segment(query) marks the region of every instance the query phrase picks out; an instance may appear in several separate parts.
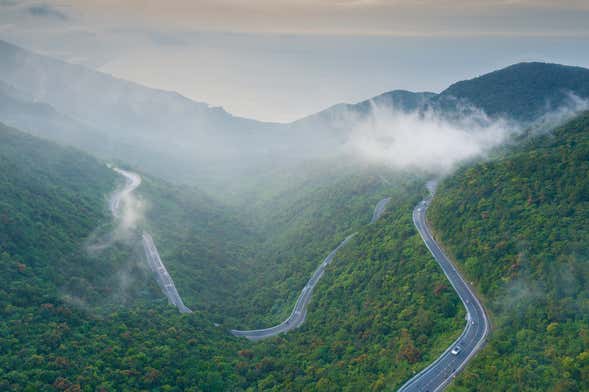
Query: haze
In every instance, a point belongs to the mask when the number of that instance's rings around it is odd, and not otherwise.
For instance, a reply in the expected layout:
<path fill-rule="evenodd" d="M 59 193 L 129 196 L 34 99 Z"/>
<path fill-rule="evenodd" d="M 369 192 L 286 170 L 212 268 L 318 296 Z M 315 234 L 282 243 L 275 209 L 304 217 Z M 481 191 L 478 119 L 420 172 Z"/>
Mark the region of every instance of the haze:
<path fill-rule="evenodd" d="M 267 121 L 289 122 L 319 111 L 338 102 L 356 102 L 393 89 L 440 91 L 454 81 L 472 77 L 517 62 L 534 60 L 589 66 L 589 8 L 585 1 L 489 1 L 329 1 L 195 1 L 174 0 L 163 4 L 151 1 L 103 2 L 81 1 L 5 1 L 0 2 L 0 38 L 67 61 L 86 65 L 122 78 L 150 86 L 178 92 L 192 99 L 224 108 L 235 115 Z"/>

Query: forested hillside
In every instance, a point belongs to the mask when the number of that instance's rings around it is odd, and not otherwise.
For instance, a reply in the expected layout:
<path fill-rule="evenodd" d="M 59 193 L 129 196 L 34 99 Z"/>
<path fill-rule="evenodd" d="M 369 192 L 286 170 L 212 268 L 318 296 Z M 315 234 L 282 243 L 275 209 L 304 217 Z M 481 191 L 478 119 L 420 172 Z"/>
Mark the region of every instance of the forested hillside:
<path fill-rule="evenodd" d="M 463 169 L 442 183 L 428 214 L 438 236 L 480 290 L 493 317 L 494 329 L 488 345 L 451 390 L 576 391 L 589 389 L 589 113 L 585 113 L 567 124 L 498 160 Z"/>
<path fill-rule="evenodd" d="M 563 106 L 571 106 L 573 96 L 583 99 L 589 99 L 589 70 L 585 68 L 537 62 L 520 63 L 468 80 L 457 82 L 432 99 L 434 103 L 441 104 L 443 108 L 456 107 L 455 100 L 459 100 L 459 105 L 467 103 L 483 110 L 490 116 L 503 116 L 520 121 L 533 121 L 546 114 Z"/>
<path fill-rule="evenodd" d="M 106 195 L 115 185 L 115 175 L 106 166 L 87 156 L 72 149 L 62 148 L 24 134 L 0 124 L 0 253 L 3 259 L 2 265 L 4 282 L 2 300 L 7 302 L 16 301 L 30 305 L 41 303 L 38 294 L 55 293 L 68 287 L 74 288 L 87 279 L 99 279 L 107 276 L 112 265 L 101 265 L 101 271 L 97 271 L 97 260 L 89 260 L 84 257 L 83 242 L 94 230 L 110 218 L 106 210 Z"/>
<path fill-rule="evenodd" d="M 329 391 L 394 390 L 434 359 L 459 335 L 464 324 L 464 313 L 461 303 L 418 235 L 411 220 L 411 211 L 422 193 L 421 180 L 417 178 L 404 187 L 391 191 L 392 201 L 388 211 L 377 224 L 362 229 L 355 239 L 342 249 L 315 290 L 306 322 L 299 330 L 277 338 L 252 344 L 240 354 L 242 358 L 237 367 L 249 384 L 254 383 L 259 390 Z"/>
<path fill-rule="evenodd" d="M 169 136 L 153 126 L 147 133 L 141 125 L 151 117 L 138 113 L 119 113 L 118 128 L 132 124 L 135 131 L 96 147 L 94 125 L 108 126 L 109 99 L 85 118 L 97 121 L 87 129 L 52 108 L 54 103 L 79 115 L 89 104 L 69 108 L 74 97 L 52 84 L 47 96 L 52 105 L 37 101 L 7 84 L 0 85 L 0 115 L 35 129 L 35 134 L 63 142 L 67 140 L 102 157 L 127 158 L 117 162 L 141 173 L 144 182 L 135 192 L 143 206 L 140 228 L 125 238 L 113 238 L 108 196 L 123 180 L 103 163 L 77 150 L 56 145 L 0 125 L 0 280 L 0 390 L 149 390 L 178 391 L 389 390 L 397 387 L 436 358 L 462 332 L 465 314 L 461 303 L 414 229 L 410 212 L 426 191 L 422 186 L 429 177 L 417 170 L 409 173 L 359 161 L 334 150 L 334 141 L 344 141 L 338 127 L 326 128 L 317 140 L 314 127 L 290 124 L 266 138 L 269 124 L 255 131 L 238 124 L 252 124 L 169 93 L 156 92 L 92 72 L 97 81 L 108 80 L 119 92 L 116 99 L 141 107 L 143 98 L 127 91 L 136 89 L 169 103 L 167 119 L 183 113 L 189 126 L 203 113 L 211 117 L 200 136 L 228 121 L 232 145 L 214 158 L 231 164 L 219 169 L 231 175 L 216 184 L 203 181 L 219 174 L 195 163 L 189 140 L 200 143 L 199 136 L 168 123 L 179 139 L 167 146 Z M 480 390 L 589 391 L 589 117 L 588 113 L 540 138 L 533 132 L 497 154 L 497 159 L 465 167 L 442 183 L 428 215 L 437 236 L 480 290 L 495 326 L 488 345 L 451 388 L 461 391 Z M 377 98 L 412 111 L 435 101 L 439 104 L 473 103 L 491 115 L 529 121 L 564 103 L 574 94 L 589 98 L 589 70 L 532 62 L 517 65 L 452 86 L 440 95 L 395 91 Z M 229 329 L 267 327 L 285 319 L 309 277 L 326 255 L 347 235 L 357 231 L 358 235 L 342 248 L 313 293 L 305 325 L 285 335 L 255 343 L 229 335 Z M 183 300 L 195 313 L 180 315 L 166 300 L 143 261 L 139 235 L 143 228 L 151 233 Z M 33 65 L 50 64 L 66 81 L 72 68 L 85 75 L 89 71 L 37 56 Z M 374 205 L 385 196 L 392 199 L 379 223 L 368 225 Z M 14 60 L 29 54 L 18 55 L 1 63 L 10 68 L 19 82 L 28 80 Z M 345 105 L 302 121 L 329 123 Z M 198 146 L 213 156 L 223 141 Z M 42 77 L 28 86 L 31 93 L 44 88 Z M 174 172 L 167 183 L 149 172 Z M 354 106 L 357 113 L 369 111 L 370 101 Z M 306 146 L 315 150 L 297 156 Z M 241 147 L 247 154 L 234 156 Z M 75 141 L 69 131 L 83 139 Z"/>
<path fill-rule="evenodd" d="M 197 391 L 313 389 L 318 383 L 326 390 L 339 390 L 341 385 L 349 385 L 350 391 L 369 386 L 377 390 L 403 382 L 413 371 L 422 368 L 459 333 L 463 315 L 457 299 L 412 230 L 409 211 L 419 196 L 421 179 L 407 177 L 404 182 L 390 183 L 377 176 L 357 173 L 349 181 L 339 177 L 324 187 L 312 181 L 296 199 L 302 213 L 275 210 L 276 226 L 251 227 L 240 221 L 249 215 L 223 209 L 194 190 L 175 187 L 146 175 L 140 196 L 147 205 L 146 224 L 155 231 L 164 259 L 195 312 L 184 316 L 168 305 L 148 270 L 143 267 L 133 241 L 119 241 L 95 255 L 85 252 L 90 241 L 101 240 L 112 224 L 106 200 L 120 179 L 102 163 L 77 151 L 43 141 L 3 126 L 0 133 L 0 220 L 0 277 L 5 284 L 0 291 L 0 390 L 73 391 L 160 389 Z M 294 299 L 310 273 L 344 233 L 359 228 L 358 238 L 340 253 L 315 292 L 305 325 L 298 331 L 257 344 L 231 336 L 227 330 L 238 322 L 255 324 L 276 321 L 290 310 Z M 394 198 L 387 213 L 377 225 L 367 226 L 375 201 L 385 194 Z M 269 232 L 294 225 L 286 235 Z M 234 289 L 242 298 L 228 295 Z M 251 280 L 254 273 L 265 275 Z"/>
<path fill-rule="evenodd" d="M 267 178 L 258 185 L 256 194 L 245 194 L 239 204 L 244 207 L 222 206 L 193 188 L 175 186 L 145 175 L 143 184 L 137 191 L 148 203 L 146 214 L 149 231 L 154 234 L 158 248 L 185 301 L 195 309 L 206 310 L 216 322 L 223 323 L 227 328 L 268 326 L 281 321 L 289 314 L 300 291 L 323 258 L 348 234 L 365 226 L 369 221 L 374 207 L 379 200 L 404 187 L 409 182 L 405 176 L 387 174 L 383 168 L 353 165 L 329 161 L 309 164 L 298 173 L 285 172 L 283 176 Z"/>

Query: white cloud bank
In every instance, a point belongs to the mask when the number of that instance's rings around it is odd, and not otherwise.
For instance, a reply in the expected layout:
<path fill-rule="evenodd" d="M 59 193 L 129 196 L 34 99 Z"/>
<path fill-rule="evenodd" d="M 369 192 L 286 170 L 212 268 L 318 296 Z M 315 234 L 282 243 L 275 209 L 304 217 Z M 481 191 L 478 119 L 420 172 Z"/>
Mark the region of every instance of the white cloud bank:
<path fill-rule="evenodd" d="M 459 121 L 450 121 L 433 111 L 408 113 L 389 107 L 379 106 L 372 104 L 372 113 L 368 119 L 359 122 L 353 130 L 345 148 L 350 152 L 369 162 L 387 165 L 397 169 L 419 169 L 439 173 L 448 173 L 458 162 L 483 156 L 491 149 L 505 142 L 517 129 L 502 120 L 490 120 L 484 113 L 477 111 L 472 115 Z"/>

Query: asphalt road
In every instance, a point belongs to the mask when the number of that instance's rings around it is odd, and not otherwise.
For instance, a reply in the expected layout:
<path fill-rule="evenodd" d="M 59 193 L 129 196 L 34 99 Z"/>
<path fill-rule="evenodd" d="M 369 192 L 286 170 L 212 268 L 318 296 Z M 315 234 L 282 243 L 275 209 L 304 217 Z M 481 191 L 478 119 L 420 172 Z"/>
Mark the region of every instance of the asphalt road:
<path fill-rule="evenodd" d="M 346 244 L 357 233 L 353 233 L 347 237 L 333 250 L 328 255 L 317 268 L 301 292 L 289 317 L 279 324 L 269 328 L 253 330 L 231 330 L 232 334 L 239 337 L 244 337 L 251 340 L 260 340 L 281 334 L 287 332 L 300 326 L 304 323 L 308 304 L 311 298 L 313 290 L 323 275 L 326 267 L 332 262 L 338 250 Z M 386 198 L 379 201 L 374 210 L 370 224 L 375 223 L 383 213 L 387 204 L 391 198 Z"/>
<path fill-rule="evenodd" d="M 462 369 L 483 345 L 489 332 L 489 322 L 482 305 L 467 282 L 462 277 L 434 239 L 426 222 L 426 213 L 431 201 L 431 197 L 418 203 L 413 212 L 413 222 L 424 242 L 442 269 L 463 303 L 467 312 L 465 329 L 459 338 L 441 355 L 431 364 L 404 384 L 398 391 L 403 392 L 416 391 L 425 392 L 442 391 Z M 462 349 L 456 354 L 452 352 L 458 345 Z"/>
<path fill-rule="evenodd" d="M 156 247 L 151 236 L 147 233 L 143 232 L 142 238 L 145 252 L 148 263 L 151 269 L 155 274 L 157 282 L 170 303 L 177 307 L 181 313 L 190 313 L 192 312 L 183 302 L 177 290 L 173 281 L 161 259 Z"/>
<path fill-rule="evenodd" d="M 129 197 L 134 190 L 141 184 L 141 178 L 138 174 L 117 168 L 113 168 L 113 170 L 125 178 L 126 182 L 125 186 L 121 189 L 114 192 L 111 197 L 109 205 L 112 215 L 116 218 L 120 217 L 121 209 L 121 204 L 125 198 Z"/>
<path fill-rule="evenodd" d="M 161 259 L 158 251 L 150 234 L 144 231 L 142 235 L 143 246 L 147 261 L 156 278 L 158 284 L 170 303 L 177 307 L 181 313 L 190 313 L 191 311 L 183 302 L 170 275 Z M 111 212 L 115 218 L 121 217 L 121 209 L 124 208 L 125 199 L 129 197 L 132 193 L 141 183 L 141 177 L 135 173 L 117 168 L 112 169 L 125 178 L 126 182 L 125 186 L 112 194 L 109 205 Z"/>
<path fill-rule="evenodd" d="M 390 202 L 391 198 L 389 197 L 384 199 L 383 199 L 378 202 L 374 210 L 372 218 L 370 222 L 370 224 L 374 224 L 381 216 L 384 212 L 387 204 Z"/>
<path fill-rule="evenodd" d="M 328 255 L 314 272 L 312 276 L 302 290 L 292 311 L 288 318 L 279 324 L 269 328 L 253 330 L 231 330 L 232 334 L 239 337 L 244 337 L 251 340 L 259 340 L 271 337 L 291 330 L 297 328 L 303 324 L 306 316 L 307 306 L 311 298 L 313 290 L 323 275 L 326 267 L 332 262 L 338 250 L 346 244 L 357 233 L 353 233 L 347 237 L 333 250 Z"/>

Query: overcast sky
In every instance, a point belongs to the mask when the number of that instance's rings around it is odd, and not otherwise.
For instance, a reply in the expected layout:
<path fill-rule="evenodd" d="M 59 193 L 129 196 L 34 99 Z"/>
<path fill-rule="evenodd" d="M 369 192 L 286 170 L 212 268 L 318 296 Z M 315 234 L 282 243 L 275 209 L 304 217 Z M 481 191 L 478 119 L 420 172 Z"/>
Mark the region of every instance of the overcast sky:
<path fill-rule="evenodd" d="M 475 76 L 520 61 L 541 60 L 589 67 L 589 1 L 501 0 L 297 0 L 169 0 L 165 1 L 65 0 L 32 1 L 0 0 L 0 38 L 33 50 L 91 67 L 154 87 L 177 91 L 193 99 L 223 107 L 236 115 L 274 121 L 289 121 L 312 113 L 339 102 L 355 102 L 394 88 L 438 92 L 454 81 Z"/>

